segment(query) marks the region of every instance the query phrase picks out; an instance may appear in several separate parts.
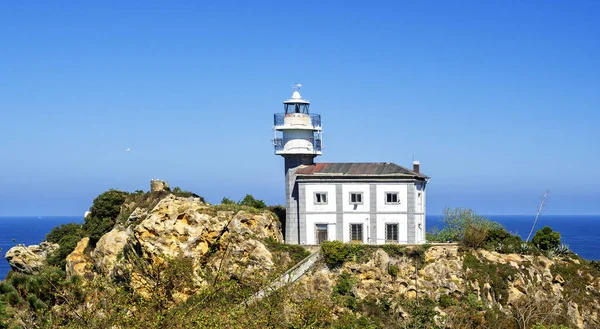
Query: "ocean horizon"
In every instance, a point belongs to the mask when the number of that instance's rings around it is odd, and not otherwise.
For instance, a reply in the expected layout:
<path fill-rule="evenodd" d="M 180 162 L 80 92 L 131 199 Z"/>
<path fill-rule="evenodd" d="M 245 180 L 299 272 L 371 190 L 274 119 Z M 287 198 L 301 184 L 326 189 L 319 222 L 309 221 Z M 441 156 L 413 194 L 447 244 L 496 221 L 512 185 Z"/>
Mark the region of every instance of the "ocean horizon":
<path fill-rule="evenodd" d="M 2 281 L 10 269 L 9 265 L 4 256 L 9 249 L 18 244 L 30 245 L 42 242 L 51 229 L 59 225 L 69 223 L 83 223 L 83 216 L 15 216 L 11 217 L 0 217 L 0 276 Z M 592 260 L 600 260 L 600 246 L 596 232 L 600 229 L 600 215 L 542 215 L 538 220 L 534 232 L 546 226 L 550 226 L 554 230 L 561 233 L 561 242 L 569 245 L 572 251 L 585 259 Z M 511 233 L 520 235 L 522 239 L 526 239 L 536 215 L 482 215 L 488 219 L 499 222 Z M 435 227 L 441 229 L 444 225 L 442 215 L 427 215 L 427 231 L 431 231 Z"/>

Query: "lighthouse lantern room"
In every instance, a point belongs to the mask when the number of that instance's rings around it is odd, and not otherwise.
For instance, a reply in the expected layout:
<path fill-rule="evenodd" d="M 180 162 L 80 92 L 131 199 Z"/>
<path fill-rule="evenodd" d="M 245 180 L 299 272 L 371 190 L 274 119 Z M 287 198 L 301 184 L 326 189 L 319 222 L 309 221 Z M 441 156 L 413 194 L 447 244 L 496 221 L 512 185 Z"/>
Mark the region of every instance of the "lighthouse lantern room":
<path fill-rule="evenodd" d="M 287 174 L 288 169 L 296 167 L 300 165 L 313 165 L 315 157 L 322 154 L 322 137 L 321 118 L 319 114 L 311 113 L 310 108 L 310 102 L 302 98 L 299 92 L 301 85 L 297 83 L 294 87 L 292 98 L 284 101 L 284 112 L 274 114 L 274 128 L 275 135 L 273 141 L 275 154 L 285 157 L 285 169 Z"/>

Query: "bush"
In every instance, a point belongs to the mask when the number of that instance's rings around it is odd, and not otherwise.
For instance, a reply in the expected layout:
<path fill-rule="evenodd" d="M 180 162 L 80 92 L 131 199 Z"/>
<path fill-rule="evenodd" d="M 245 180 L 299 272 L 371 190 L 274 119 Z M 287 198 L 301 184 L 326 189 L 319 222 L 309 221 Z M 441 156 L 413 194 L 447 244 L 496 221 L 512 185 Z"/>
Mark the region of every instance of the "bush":
<path fill-rule="evenodd" d="M 399 268 L 398 265 L 394 264 L 390 264 L 388 268 L 388 272 L 391 276 L 395 278 L 397 277 L 399 272 Z"/>
<path fill-rule="evenodd" d="M 455 208 L 456 209 L 444 208 L 443 220 L 446 226 L 440 231 L 436 233 L 432 233 L 428 234 L 428 238 L 432 241 L 445 242 L 451 241 L 458 242 L 465 242 L 465 235 L 467 235 L 467 240 L 475 236 L 469 236 L 469 235 L 483 232 L 484 231 L 489 231 L 503 228 L 499 223 L 491 221 L 483 217 L 476 214 L 473 210 L 469 209 Z M 468 242 L 472 242 L 470 239 Z"/>
<path fill-rule="evenodd" d="M 439 300 L 439 304 L 442 308 L 446 308 L 457 304 L 457 302 L 455 299 L 455 298 L 448 294 L 444 294 L 440 296 Z"/>
<path fill-rule="evenodd" d="M 463 241 L 462 241 L 465 246 L 473 248 L 478 248 L 482 247 L 486 240 L 488 236 L 488 229 L 482 226 L 478 226 L 471 224 L 473 223 L 468 223 L 464 233 Z"/>
<path fill-rule="evenodd" d="M 519 236 L 511 234 L 503 228 L 489 230 L 487 236 L 488 234 L 485 244 L 485 248 L 489 250 L 493 250 L 502 253 L 507 253 L 520 252 L 523 242 Z"/>
<path fill-rule="evenodd" d="M 310 255 L 311 254 L 300 245 L 295 245 L 280 243 L 276 241 L 272 238 L 268 238 L 264 240 L 266 248 L 271 252 L 284 252 L 288 254 L 292 261 L 292 266 L 298 263 Z"/>
<path fill-rule="evenodd" d="M 174 187 L 171 192 L 173 194 L 178 197 L 182 197 L 186 198 L 193 197 L 197 197 L 201 198 L 202 202 L 204 202 L 204 199 L 196 194 L 192 192 L 183 190 L 179 187 Z"/>
<path fill-rule="evenodd" d="M 65 269 L 66 263 L 66 258 L 76 247 L 78 242 L 81 240 L 82 236 L 80 235 L 63 235 L 57 243 L 59 244 L 59 248 L 47 257 L 47 262 L 49 265 L 56 266 L 62 269 Z"/>
<path fill-rule="evenodd" d="M 128 193 L 111 189 L 95 198 L 91 207 L 90 208 L 90 215 L 86 217 L 83 227 L 90 239 L 90 245 L 94 246 L 101 236 L 110 231 L 114 226 L 123 204 Z"/>
<path fill-rule="evenodd" d="M 8 328 L 8 321 L 9 317 L 7 313 L 7 305 L 1 298 L 0 301 L 0 329 L 4 329 Z"/>
<path fill-rule="evenodd" d="M 231 199 L 227 198 L 228 197 L 223 197 L 222 202 L 221 200 L 221 204 L 225 205 L 230 204 L 237 204 L 236 202 Z"/>
<path fill-rule="evenodd" d="M 53 228 L 46 236 L 46 241 L 54 243 L 58 243 L 63 237 L 68 236 L 75 236 L 79 237 L 82 236 L 83 232 L 81 224 L 73 223 L 69 223 L 67 224 L 63 224 L 59 226 Z"/>
<path fill-rule="evenodd" d="M 542 250 L 546 251 L 554 249 L 560 245 L 560 232 L 554 232 L 550 227 L 546 226 L 536 232 L 532 240 L 535 245 Z"/>
<path fill-rule="evenodd" d="M 508 298 L 508 282 L 512 280 L 517 272 L 517 269 L 508 264 L 494 263 L 484 259 L 480 260 L 471 253 L 467 253 L 464 258 L 463 263 L 463 270 L 467 275 L 467 279 L 471 282 L 477 281 L 479 284 L 480 291 L 483 291 L 483 287 L 486 281 L 490 284 L 491 288 L 490 292 L 496 301 L 503 305 L 506 305 Z"/>
<path fill-rule="evenodd" d="M 256 199 L 252 196 L 252 195 L 248 194 L 238 203 L 241 205 L 255 208 L 259 209 L 263 209 L 267 208 L 267 206 L 264 201 Z"/>

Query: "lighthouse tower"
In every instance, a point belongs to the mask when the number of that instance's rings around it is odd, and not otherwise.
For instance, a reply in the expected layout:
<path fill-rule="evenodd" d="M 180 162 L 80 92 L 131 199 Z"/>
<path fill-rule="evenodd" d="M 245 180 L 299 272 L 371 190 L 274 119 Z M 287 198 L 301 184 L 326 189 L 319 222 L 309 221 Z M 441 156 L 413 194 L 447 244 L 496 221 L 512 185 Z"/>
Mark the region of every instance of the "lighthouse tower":
<path fill-rule="evenodd" d="M 322 146 L 322 136 L 321 119 L 320 114 L 310 113 L 310 102 L 302 98 L 299 92 L 300 84 L 295 84 L 294 91 L 291 99 L 284 101 L 284 112 L 274 114 L 274 128 L 275 133 L 274 144 L 275 154 L 283 156 L 285 160 L 285 172 L 287 176 L 288 171 L 301 165 L 313 165 L 315 157 L 322 154 L 321 150 Z"/>
<path fill-rule="evenodd" d="M 310 113 L 310 102 L 302 98 L 299 92 L 300 84 L 295 84 L 292 99 L 284 100 L 284 112 L 274 114 L 274 129 L 275 136 L 273 140 L 275 154 L 283 156 L 285 161 L 286 203 L 286 219 L 283 229 L 286 243 L 300 244 L 300 231 L 306 227 L 298 222 L 298 189 L 296 189 L 295 174 L 296 169 L 302 165 L 313 165 L 315 157 L 322 154 L 322 131 L 320 114 Z"/>

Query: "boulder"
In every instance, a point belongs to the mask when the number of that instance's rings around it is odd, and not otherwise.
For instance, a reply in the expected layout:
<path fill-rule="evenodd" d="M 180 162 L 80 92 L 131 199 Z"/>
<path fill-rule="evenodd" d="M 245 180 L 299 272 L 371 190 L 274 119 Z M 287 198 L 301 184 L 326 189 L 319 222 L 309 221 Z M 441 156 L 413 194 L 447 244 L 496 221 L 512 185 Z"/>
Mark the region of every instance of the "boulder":
<path fill-rule="evenodd" d="M 86 250 L 89 244 L 89 237 L 85 237 L 79 241 L 76 247 L 71 254 L 68 255 L 66 259 L 66 273 L 68 277 L 79 276 L 89 280 L 94 277 L 94 271 L 93 273 L 94 265 L 93 260 L 86 254 Z"/>
<path fill-rule="evenodd" d="M 12 269 L 14 271 L 25 274 L 31 274 L 39 272 L 46 264 L 46 260 L 47 256 L 59 248 L 59 244 L 44 241 L 38 245 L 33 245 L 27 246 L 20 244 L 12 248 L 7 251 L 5 257 Z"/>
<path fill-rule="evenodd" d="M 160 201 L 133 230 L 129 241 L 139 255 L 153 262 L 181 256 L 193 258 L 195 271 L 205 266 L 213 270 L 223 270 L 231 274 L 239 272 L 256 270 L 267 271 L 273 267 L 272 255 L 262 242 L 263 239 L 271 238 L 277 241 L 283 240 L 277 219 L 268 211 L 257 214 L 239 210 L 235 215 L 231 212 L 216 212 L 199 198 L 186 198 L 169 195 Z M 127 234 L 122 232 L 111 234 L 122 242 L 110 254 L 110 260 L 119 251 Z"/>
<path fill-rule="evenodd" d="M 101 273 L 115 278 L 116 273 L 114 273 L 115 267 L 119 259 L 123 257 L 124 249 L 128 240 L 132 233 L 132 229 L 130 227 L 124 228 L 118 225 L 115 228 L 101 237 L 97 243 L 95 248 L 91 255 L 95 265 L 96 270 Z"/>

